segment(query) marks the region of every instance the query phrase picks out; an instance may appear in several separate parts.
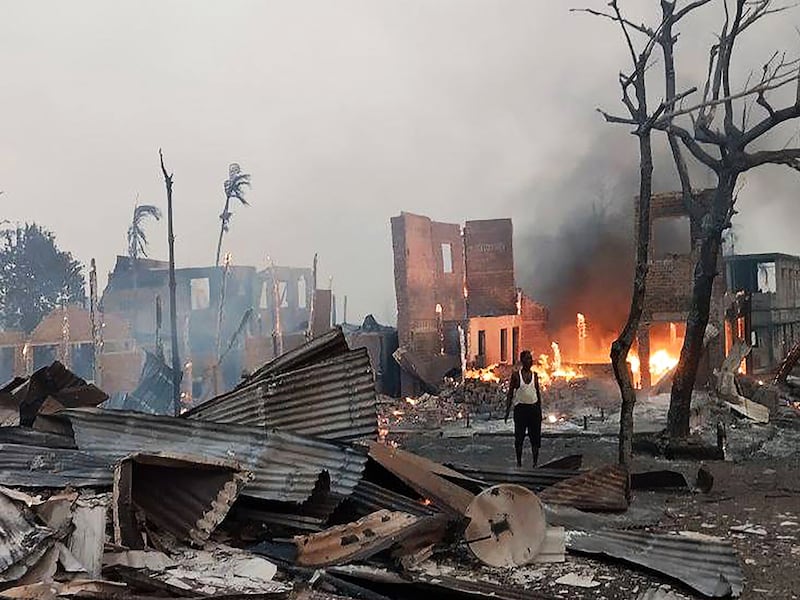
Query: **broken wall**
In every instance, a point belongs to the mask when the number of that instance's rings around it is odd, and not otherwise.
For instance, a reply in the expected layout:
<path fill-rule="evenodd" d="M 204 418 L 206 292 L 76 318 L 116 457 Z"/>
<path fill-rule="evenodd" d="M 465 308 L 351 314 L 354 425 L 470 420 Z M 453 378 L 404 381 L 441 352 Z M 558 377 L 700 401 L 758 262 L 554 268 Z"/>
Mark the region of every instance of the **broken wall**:
<path fill-rule="evenodd" d="M 460 227 L 454 224 L 437 223 L 424 216 L 403 213 L 391 219 L 394 260 L 395 288 L 397 301 L 399 344 L 415 352 L 426 353 L 439 353 L 441 349 L 437 304 L 441 306 L 441 320 L 450 324 L 464 320 L 465 311 L 463 293 L 464 271 L 464 261 Z"/>
<path fill-rule="evenodd" d="M 681 191 L 652 195 L 650 213 L 651 235 L 644 307 L 638 335 L 639 357 L 642 365 L 648 365 L 651 347 L 650 328 L 655 323 L 686 323 L 691 303 L 695 266 L 699 258 L 702 235 L 700 224 L 703 215 L 707 214 L 714 194 L 714 189 L 695 192 L 695 205 L 699 210 L 699 217 L 692 219 L 684 206 Z M 703 358 L 698 376 L 698 383 L 705 382 L 710 375 L 714 365 L 719 365 L 724 357 L 724 336 L 720 335 L 708 345 L 708 354 Z M 723 332 L 723 299 L 725 292 L 724 276 L 715 279 L 712 295 L 709 323 L 715 326 L 719 332 Z M 646 390 L 650 385 L 648 368 L 642 370 L 642 385 Z M 638 198 L 635 204 L 636 221 L 638 227 Z M 720 256 L 720 273 L 722 261 Z"/>
<path fill-rule="evenodd" d="M 464 230 L 465 261 L 466 265 L 467 313 L 469 317 L 511 315 L 517 313 L 517 302 L 514 272 L 513 243 L 513 227 L 511 219 L 497 219 L 491 220 L 467 221 Z"/>

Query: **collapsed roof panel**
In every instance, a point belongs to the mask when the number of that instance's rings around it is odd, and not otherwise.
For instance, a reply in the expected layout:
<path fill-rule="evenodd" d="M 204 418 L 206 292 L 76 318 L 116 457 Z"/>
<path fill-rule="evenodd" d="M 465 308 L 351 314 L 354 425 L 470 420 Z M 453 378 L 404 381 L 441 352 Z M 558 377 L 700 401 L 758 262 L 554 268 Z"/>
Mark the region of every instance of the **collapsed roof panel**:
<path fill-rule="evenodd" d="M 242 494 L 268 500 L 301 503 L 311 495 L 322 472 L 328 470 L 332 483 L 331 493 L 346 495 L 356 486 L 367 459 L 357 451 L 321 441 L 281 432 L 267 432 L 262 428 L 126 412 L 95 409 L 73 409 L 64 411 L 54 418 L 67 421 L 71 426 L 79 448 L 113 461 L 141 452 L 159 452 L 236 461 L 254 474 L 254 480 L 246 486 Z"/>
<path fill-rule="evenodd" d="M 360 349 L 344 353 L 334 358 L 301 369 L 276 374 L 208 401 L 184 414 L 188 418 L 225 423 L 237 423 L 295 432 L 330 440 L 352 440 L 377 436 L 376 396 L 374 378 L 367 351 Z"/>
<path fill-rule="evenodd" d="M 111 482 L 110 462 L 98 457 L 73 449 L 35 446 L 18 444 L 0 443 L 0 481 L 3 485 L 30 488 L 59 488 L 68 486 L 75 487 L 110 486 Z"/>

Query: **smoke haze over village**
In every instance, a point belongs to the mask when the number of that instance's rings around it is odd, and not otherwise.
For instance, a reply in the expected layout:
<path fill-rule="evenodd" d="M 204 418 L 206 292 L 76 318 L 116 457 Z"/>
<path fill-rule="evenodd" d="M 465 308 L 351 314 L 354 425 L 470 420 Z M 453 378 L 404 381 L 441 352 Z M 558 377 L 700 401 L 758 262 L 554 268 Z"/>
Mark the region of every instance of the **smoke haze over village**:
<path fill-rule="evenodd" d="M 55 232 L 59 245 L 85 264 L 96 257 L 103 287 L 116 255 L 126 253 L 125 236 L 135 201 L 165 207 L 163 182 L 158 165 L 159 147 L 175 177 L 176 258 L 179 266 L 213 265 L 228 164 L 236 161 L 253 177 L 248 207 L 236 206 L 225 245 L 235 264 L 264 267 L 268 255 L 280 264 L 307 266 L 319 252 L 321 288 L 331 276 L 339 300 L 348 295 L 348 321 L 359 322 L 369 312 L 385 323 L 396 320 L 389 219 L 403 210 L 454 223 L 500 215 L 513 217 L 519 283 L 546 302 L 553 270 L 566 269 L 577 211 L 601 204 L 625 227 L 637 184 L 636 143 L 626 127 L 604 124 L 595 107 L 619 112 L 617 72 L 629 66 L 625 48 L 614 25 L 568 11 L 573 4 L 559 1 L 397 0 L 327 1 L 131 2 L 7 3 L 0 28 L 0 72 L 2 76 L 0 143 L 0 183 L 3 220 L 36 222 Z M 771 166 L 747 174 L 737 209 L 749 220 L 737 233 L 736 250 L 800 253 L 794 224 L 799 215 L 796 172 Z M 774 20 L 771 40 L 743 40 L 750 67 L 758 70 L 780 40 L 791 54 L 800 44 L 796 13 Z M 707 32 L 690 37 L 678 49 L 681 61 L 697 65 L 697 85 L 704 74 L 712 17 Z M 662 145 L 657 151 L 656 191 L 676 188 L 672 165 Z M 150 257 L 166 259 L 166 222 L 147 224 Z M 698 188 L 714 181 L 704 174 L 694 178 Z"/>

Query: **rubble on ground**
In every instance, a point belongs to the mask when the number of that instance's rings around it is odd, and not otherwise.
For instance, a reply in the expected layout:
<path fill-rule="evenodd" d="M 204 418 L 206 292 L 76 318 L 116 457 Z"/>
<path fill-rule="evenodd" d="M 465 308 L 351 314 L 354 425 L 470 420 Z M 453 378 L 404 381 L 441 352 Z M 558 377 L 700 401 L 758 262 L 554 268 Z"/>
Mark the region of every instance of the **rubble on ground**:
<path fill-rule="evenodd" d="M 87 401 L 52 390 L 47 393 L 62 405 L 46 408 L 49 398 L 16 393 L 25 382 L 15 382 L 5 404 L 32 418 L 32 427 L 0 426 L 0 595 L 13 598 L 112 597 L 163 598 L 405 598 L 448 591 L 449 597 L 491 596 L 497 598 L 606 597 L 622 572 L 631 574 L 619 586 L 634 595 L 609 597 L 683 597 L 666 585 L 669 580 L 683 592 L 710 597 L 738 596 L 744 579 L 730 536 L 763 536 L 758 522 L 734 524 L 720 538 L 682 530 L 648 531 L 639 523 L 633 499 L 646 490 L 668 490 L 677 495 L 707 494 L 713 486 L 706 478 L 668 468 L 634 473 L 613 464 L 585 468 L 580 454 L 519 472 L 491 464 L 445 465 L 378 440 L 382 429 L 433 429 L 480 414 L 494 414 L 505 392 L 498 381 L 454 381 L 439 394 L 390 402 L 363 388 L 365 357 L 338 343 L 339 331 L 322 343 L 314 340 L 265 366 L 238 388 L 179 417 L 97 408 L 104 395 L 90 389 Z M 786 405 L 772 413 L 768 427 L 779 425 Z M 308 377 L 317 364 L 330 383 Z M 473 406 L 467 392 L 485 395 Z M 784 530 L 795 532 L 787 515 Z"/>

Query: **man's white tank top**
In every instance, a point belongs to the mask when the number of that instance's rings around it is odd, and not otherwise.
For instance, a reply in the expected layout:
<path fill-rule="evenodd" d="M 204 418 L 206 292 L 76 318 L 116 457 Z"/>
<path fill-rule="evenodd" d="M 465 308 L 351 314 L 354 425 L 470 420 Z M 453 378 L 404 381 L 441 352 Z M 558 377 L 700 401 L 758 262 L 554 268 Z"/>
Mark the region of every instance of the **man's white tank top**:
<path fill-rule="evenodd" d="M 536 393 L 535 384 L 536 374 L 532 373 L 530 383 L 526 383 L 522 375 L 522 370 L 519 371 L 520 387 L 515 390 L 514 397 L 515 404 L 521 404 L 532 405 L 538 403 L 538 398 Z"/>

